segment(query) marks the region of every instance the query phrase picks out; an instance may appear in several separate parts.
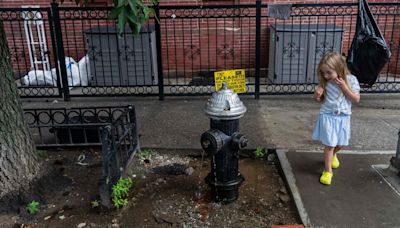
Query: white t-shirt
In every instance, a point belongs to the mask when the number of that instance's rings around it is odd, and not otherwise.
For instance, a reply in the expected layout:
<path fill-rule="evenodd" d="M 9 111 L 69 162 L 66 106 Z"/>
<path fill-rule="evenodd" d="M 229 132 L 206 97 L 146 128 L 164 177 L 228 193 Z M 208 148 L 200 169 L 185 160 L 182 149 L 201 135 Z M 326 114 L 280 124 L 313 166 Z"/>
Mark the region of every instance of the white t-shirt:
<path fill-rule="evenodd" d="M 341 113 L 351 115 L 351 110 L 352 102 L 346 97 L 338 85 L 334 82 L 328 81 L 325 90 L 325 97 L 320 109 L 320 113 L 332 113 L 339 114 Z M 347 75 L 347 79 L 350 85 L 350 89 L 355 93 L 359 93 L 360 89 L 359 83 L 357 79 L 354 75 Z"/>

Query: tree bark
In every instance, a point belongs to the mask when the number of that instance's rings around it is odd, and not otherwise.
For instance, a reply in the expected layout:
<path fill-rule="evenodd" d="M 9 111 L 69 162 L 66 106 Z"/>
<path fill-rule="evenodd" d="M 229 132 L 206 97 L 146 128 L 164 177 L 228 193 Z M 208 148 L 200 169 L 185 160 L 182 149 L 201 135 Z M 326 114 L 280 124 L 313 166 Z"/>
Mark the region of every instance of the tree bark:
<path fill-rule="evenodd" d="M 2 21 L 0 19 L 0 201 L 5 196 L 10 197 L 16 197 L 22 191 L 28 190 L 31 182 L 39 172 L 39 166 L 34 144 L 23 116 L 23 109 L 18 95 L 8 49 L 6 39 L 5 33 Z"/>

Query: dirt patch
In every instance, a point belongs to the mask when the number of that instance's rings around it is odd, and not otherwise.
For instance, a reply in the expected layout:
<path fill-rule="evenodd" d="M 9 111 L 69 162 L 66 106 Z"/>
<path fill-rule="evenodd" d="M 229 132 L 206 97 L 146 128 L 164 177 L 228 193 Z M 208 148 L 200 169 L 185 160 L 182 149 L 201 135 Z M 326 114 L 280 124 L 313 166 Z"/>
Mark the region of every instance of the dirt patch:
<path fill-rule="evenodd" d="M 268 227 L 272 224 L 299 224 L 294 205 L 285 188 L 275 163 L 260 159 L 246 158 L 241 159 L 239 165 L 241 174 L 246 178 L 239 190 L 239 198 L 236 202 L 226 205 L 213 202 L 209 186 L 205 183 L 204 179 L 210 171 L 210 160 L 193 157 L 182 157 L 170 154 L 154 155 L 148 160 L 137 159 L 129 173 L 134 181 L 133 188 L 130 195 L 128 206 L 121 209 L 99 214 L 97 207 L 93 208 L 91 203 L 98 193 L 98 180 L 101 170 L 101 161 L 99 149 L 90 150 L 65 150 L 48 151 L 45 162 L 54 167 L 63 177 L 63 181 L 54 181 L 52 185 L 62 185 L 59 190 L 40 197 L 40 210 L 36 215 L 32 216 L 24 210 L 25 206 L 21 205 L 20 214 L 12 213 L 0 215 L 0 227 L 7 227 L 18 226 L 22 224 L 34 227 L 156 227 Z"/>

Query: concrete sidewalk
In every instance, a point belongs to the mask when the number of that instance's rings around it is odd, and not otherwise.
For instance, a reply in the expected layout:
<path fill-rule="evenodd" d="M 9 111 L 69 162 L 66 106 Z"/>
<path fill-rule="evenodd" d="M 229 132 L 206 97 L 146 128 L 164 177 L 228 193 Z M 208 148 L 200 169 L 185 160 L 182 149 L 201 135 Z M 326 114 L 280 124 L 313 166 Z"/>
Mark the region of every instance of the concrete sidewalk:
<path fill-rule="evenodd" d="M 23 102 L 24 108 L 77 107 L 135 105 L 137 112 L 142 147 L 165 148 L 201 149 L 199 140 L 202 133 L 209 128 L 209 120 L 203 111 L 208 97 L 167 97 L 164 101 L 160 101 L 155 97 L 141 98 L 117 97 L 101 98 L 75 98 L 70 102 L 64 102 L 60 100 L 35 100 L 31 102 Z M 248 148 L 252 149 L 269 144 L 275 144 L 277 148 L 290 149 L 305 149 L 318 150 L 323 148 L 311 140 L 311 134 L 319 109 L 319 104 L 313 101 L 310 95 L 297 95 L 295 96 L 266 96 L 259 100 L 255 100 L 248 96 L 241 98 L 248 110 L 240 122 L 240 129 L 250 140 Z M 400 107 L 400 95 L 362 95 L 361 104 L 354 106 L 352 121 L 352 136 L 351 145 L 348 149 L 360 151 L 371 150 L 395 150 L 397 141 L 397 132 L 400 127 L 399 111 Z"/>
<path fill-rule="evenodd" d="M 287 181 L 299 212 L 303 224 L 308 227 L 400 227 L 400 197 L 399 192 L 382 177 L 376 169 L 375 165 L 387 164 L 391 156 L 385 153 L 381 154 L 371 153 L 367 154 L 363 154 L 359 152 L 346 151 L 338 155 L 341 162 L 340 166 L 334 173 L 331 186 L 326 186 L 319 183 L 319 178 L 323 169 L 323 153 L 287 151 L 278 151 L 279 159 Z M 399 182 L 400 178 L 393 173 L 393 176 L 397 176 Z"/>
<path fill-rule="evenodd" d="M 335 173 L 333 185 L 329 187 L 320 185 L 318 179 L 323 167 L 322 162 L 322 154 L 308 152 L 313 151 L 322 151 L 322 145 L 311 141 L 311 134 L 319 109 L 319 104 L 313 101 L 310 95 L 282 96 L 265 96 L 259 100 L 255 100 L 251 97 L 240 97 L 248 110 L 240 122 L 240 131 L 248 137 L 249 141 L 248 149 L 253 149 L 271 144 L 275 144 L 279 151 L 297 151 L 286 153 L 277 153 L 285 172 L 285 176 L 300 213 L 305 224 L 326 227 L 400 227 L 400 197 L 371 166 L 375 164 L 389 164 L 390 154 L 394 154 L 397 145 L 398 129 L 400 129 L 400 95 L 371 95 L 362 94 L 361 103 L 353 107 L 351 147 L 345 148 L 352 153 L 343 155 L 343 164 Z M 40 101 L 24 102 L 24 108 L 57 107 L 79 107 L 98 106 L 135 105 L 137 112 L 141 144 L 143 148 L 200 149 L 200 135 L 209 128 L 209 120 L 204 113 L 203 109 L 208 97 L 173 98 L 167 97 L 165 101 L 159 101 L 155 98 L 74 98 L 73 102 L 53 101 Z"/>

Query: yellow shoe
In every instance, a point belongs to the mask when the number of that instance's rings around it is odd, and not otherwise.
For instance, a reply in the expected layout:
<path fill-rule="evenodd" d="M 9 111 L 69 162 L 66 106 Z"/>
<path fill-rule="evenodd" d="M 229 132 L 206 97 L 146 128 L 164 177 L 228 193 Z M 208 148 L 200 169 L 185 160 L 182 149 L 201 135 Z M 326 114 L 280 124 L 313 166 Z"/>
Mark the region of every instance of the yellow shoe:
<path fill-rule="evenodd" d="M 339 167 L 340 165 L 340 163 L 338 159 L 336 154 L 335 154 L 332 159 L 332 164 L 331 165 L 333 169 L 335 169 Z"/>
<path fill-rule="evenodd" d="M 325 185 L 329 185 L 331 184 L 332 176 L 333 178 L 333 173 L 327 172 L 324 170 L 320 178 L 320 183 L 324 184 Z"/>

